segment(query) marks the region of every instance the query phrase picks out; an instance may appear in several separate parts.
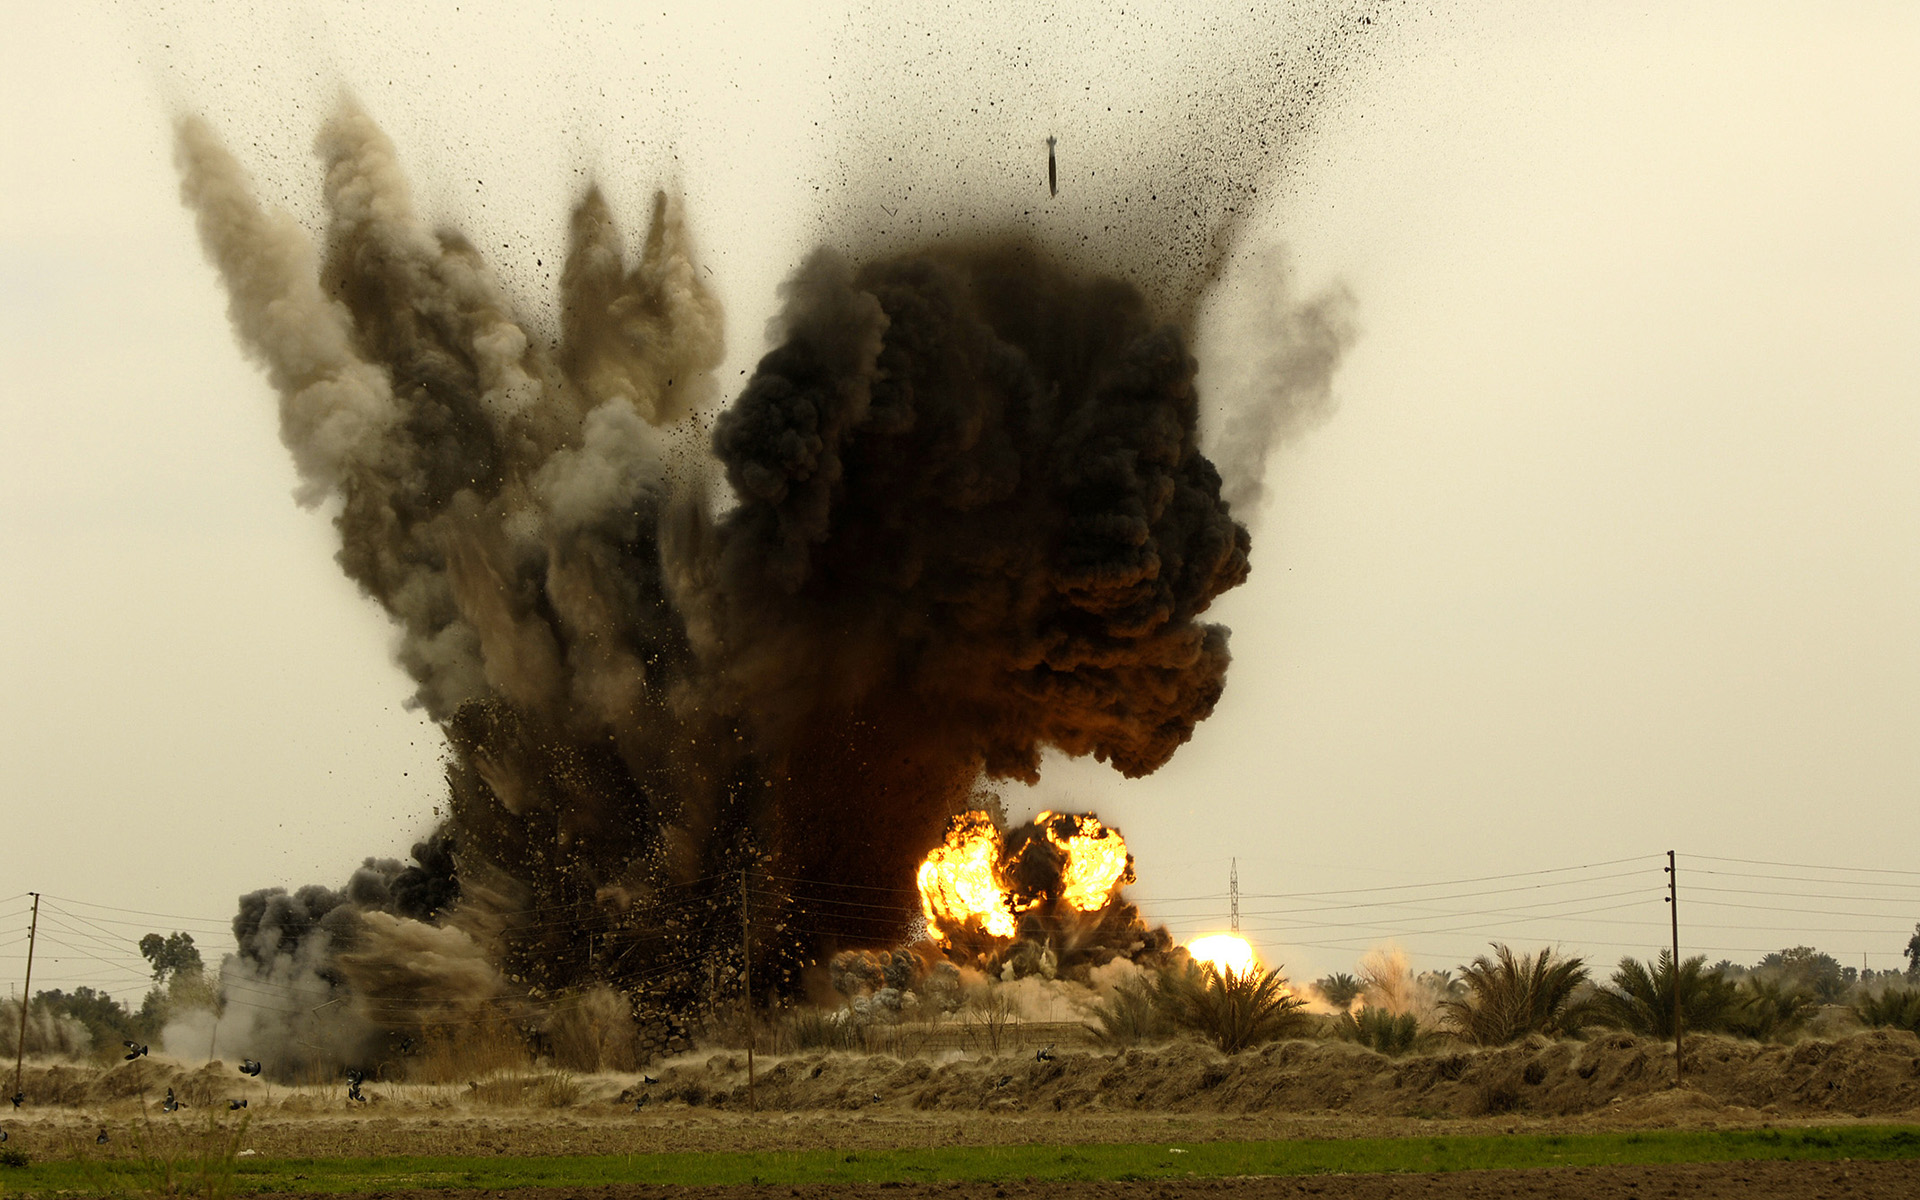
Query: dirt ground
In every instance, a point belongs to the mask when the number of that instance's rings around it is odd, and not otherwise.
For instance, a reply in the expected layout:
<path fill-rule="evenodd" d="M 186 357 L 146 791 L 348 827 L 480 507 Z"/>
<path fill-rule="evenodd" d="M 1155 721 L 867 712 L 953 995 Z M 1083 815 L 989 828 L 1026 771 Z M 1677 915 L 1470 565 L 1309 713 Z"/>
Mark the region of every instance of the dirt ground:
<path fill-rule="evenodd" d="M 245 1117 L 244 1149 L 272 1157 L 635 1154 L 666 1151 L 725 1151 L 1415 1136 L 1436 1134 L 1569 1133 L 1651 1128 L 1719 1129 L 1920 1120 L 1920 1038 L 1879 1031 L 1782 1047 L 1703 1037 L 1690 1044 L 1687 1086 L 1673 1088 L 1670 1046 L 1613 1033 L 1582 1042 L 1529 1041 L 1491 1050 L 1462 1049 L 1392 1058 L 1342 1043 L 1284 1042 L 1229 1058 L 1192 1043 L 1109 1051 L 896 1057 L 817 1052 L 758 1060 L 751 1113 L 742 1054 L 691 1055 L 656 1067 L 649 1077 L 526 1070 L 437 1085 L 370 1080 L 359 1104 L 338 1084 L 291 1088 L 241 1076 L 231 1065 L 179 1063 L 157 1057 L 106 1067 L 39 1063 L 26 1072 L 24 1108 L 0 1111 L 12 1147 L 38 1157 L 131 1155 L 142 1138 L 151 1145 Z M 1920 1164 L 1748 1164 L 1149 1184 L 834 1188 L 831 1195 L 1009 1196 L 1168 1197 L 1230 1190 L 1248 1196 L 1741 1196 L 1920 1196 Z M 668 1196 L 668 1189 L 637 1187 L 612 1191 L 515 1191 L 524 1200 L 566 1195 Z M 748 1189 L 675 1189 L 671 1195 L 730 1197 Z M 174 1114 L 159 1111 L 168 1087 L 186 1107 Z"/>
<path fill-rule="evenodd" d="M 771 1200 L 788 1197 L 815 1200 L 1039 1200 L 1178 1200 L 1189 1197 L 1247 1200 L 1438 1200 L 1552 1197 L 1560 1200 L 1645 1199 L 1672 1196 L 1701 1200 L 1906 1200 L 1920 1194 L 1920 1161 L 1836 1163 L 1741 1163 L 1455 1172 L 1443 1174 L 1342 1175 L 1283 1178 L 1233 1178 L 1187 1181 L 1056 1183 L 745 1186 L 696 1188 L 626 1185 L 579 1189 L 526 1189 L 490 1194 L 517 1200 Z M 381 1200 L 445 1200 L 445 1191 L 380 1192 Z"/>
<path fill-rule="evenodd" d="M 1493 1049 L 1459 1048 L 1391 1058 L 1345 1042 L 1286 1041 L 1229 1057 L 1192 1042 L 1126 1049 L 900 1057 L 817 1051 L 758 1059 L 750 1093 L 744 1053 L 684 1055 L 641 1076 L 524 1069 L 435 1084 L 370 1079 L 358 1104 L 338 1082 L 297 1088 L 242 1076 L 230 1064 L 184 1064 L 155 1056 L 106 1067 L 54 1063 L 31 1065 L 24 1079 L 27 1106 L 14 1113 L 0 1107 L 0 1126 L 20 1135 L 155 1119 L 182 1125 L 246 1100 L 253 1143 L 261 1153 L 330 1155 L 364 1153 L 625 1153 L 657 1148 L 742 1149 L 813 1145 L 935 1145 L 961 1141 L 1126 1141 L 1167 1137 L 1212 1138 L 1392 1136 L 1481 1123 L 1556 1131 L 1645 1127 L 1733 1128 L 1857 1119 L 1920 1120 L 1920 1039 L 1908 1032 L 1879 1030 L 1778 1046 L 1708 1036 L 1689 1041 L 1685 1086 L 1675 1089 L 1670 1045 L 1617 1032 L 1575 1042 L 1536 1038 Z M 170 1115 L 158 1111 L 169 1088 L 185 1108 Z"/>

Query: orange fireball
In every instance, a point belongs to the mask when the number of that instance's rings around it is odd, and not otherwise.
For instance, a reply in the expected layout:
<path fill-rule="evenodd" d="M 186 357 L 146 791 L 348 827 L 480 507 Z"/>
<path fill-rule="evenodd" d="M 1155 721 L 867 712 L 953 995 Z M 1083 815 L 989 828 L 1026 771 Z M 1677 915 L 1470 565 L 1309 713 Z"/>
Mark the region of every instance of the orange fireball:
<path fill-rule="evenodd" d="M 1022 913 L 1100 913 L 1112 900 L 1117 889 L 1133 881 L 1132 860 L 1119 833 L 1089 815 L 1043 813 L 1011 834 L 1003 834 L 986 813 L 975 811 L 953 817 L 943 843 L 929 853 L 918 869 L 917 884 L 930 937 L 951 945 L 964 929 L 972 929 L 994 939 L 1011 940 L 1017 936 Z M 1037 844 L 1043 853 L 1033 858 L 1026 851 Z"/>
<path fill-rule="evenodd" d="M 984 812 L 970 812 L 954 817 L 943 844 L 931 851 L 918 869 L 917 883 L 929 932 L 935 939 L 946 940 L 971 920 L 993 937 L 1011 939 L 1018 929 L 1000 875 L 999 831 Z"/>
<path fill-rule="evenodd" d="M 1041 812 L 1035 821 L 1045 829 L 1049 841 L 1063 852 L 1066 861 L 1063 869 L 1061 898 L 1071 907 L 1084 912 L 1096 911 L 1106 904 L 1116 886 L 1126 881 L 1130 860 L 1124 841 L 1116 830 L 1112 830 L 1090 815 L 1067 818 L 1076 826 L 1074 832 L 1063 837 L 1056 830 L 1055 813 Z"/>

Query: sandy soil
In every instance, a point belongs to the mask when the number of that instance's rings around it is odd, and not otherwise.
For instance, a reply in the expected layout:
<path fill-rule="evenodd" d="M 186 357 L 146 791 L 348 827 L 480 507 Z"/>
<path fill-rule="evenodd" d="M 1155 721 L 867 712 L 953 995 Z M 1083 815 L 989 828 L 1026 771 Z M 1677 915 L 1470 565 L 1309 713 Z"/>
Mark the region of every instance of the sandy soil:
<path fill-rule="evenodd" d="M 1349 1175 L 1112 1183 L 925 1184 L 683 1188 L 637 1185 L 579 1189 L 527 1189 L 504 1193 L 516 1200 L 772 1200 L 776 1197 L 798 1197 L 804 1200 L 911 1200 L 933 1196 L 945 1200 L 1171 1200 L 1194 1197 L 1276 1200 L 1311 1197 L 1321 1200 L 1501 1200 L 1524 1197 L 1554 1197 L 1569 1200 L 1679 1196 L 1697 1200 L 1909 1200 L 1920 1193 L 1920 1161 L 1882 1163 L 1749 1163 L 1463 1172 L 1440 1174 Z M 390 1191 L 379 1194 L 386 1200 L 443 1200 L 448 1193 L 435 1191 Z"/>

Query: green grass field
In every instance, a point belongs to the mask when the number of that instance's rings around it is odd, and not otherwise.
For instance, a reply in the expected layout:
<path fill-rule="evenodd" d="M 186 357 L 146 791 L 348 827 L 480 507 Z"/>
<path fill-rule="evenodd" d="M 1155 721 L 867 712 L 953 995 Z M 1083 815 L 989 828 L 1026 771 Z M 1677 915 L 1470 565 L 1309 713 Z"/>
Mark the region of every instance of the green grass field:
<path fill-rule="evenodd" d="M 731 1153 L 670 1153 L 624 1156 L 505 1158 L 240 1159 L 233 1180 L 234 1193 L 372 1191 L 390 1188 L 502 1189 L 523 1186 L 585 1186 L 622 1182 L 653 1184 L 778 1184 L 899 1181 L 1118 1180 L 1213 1176 L 1454 1171 L 1470 1169 L 1759 1160 L 1920 1159 L 1920 1126 L 1863 1125 L 1809 1129 L 1723 1132 L 1658 1131 L 1583 1135 L 1515 1135 L 1163 1144 L 953 1147 L 929 1149 Z M 75 1191 L 138 1194 L 157 1186 L 154 1168 L 71 1160 L 0 1169 L 0 1195 L 33 1196 Z"/>

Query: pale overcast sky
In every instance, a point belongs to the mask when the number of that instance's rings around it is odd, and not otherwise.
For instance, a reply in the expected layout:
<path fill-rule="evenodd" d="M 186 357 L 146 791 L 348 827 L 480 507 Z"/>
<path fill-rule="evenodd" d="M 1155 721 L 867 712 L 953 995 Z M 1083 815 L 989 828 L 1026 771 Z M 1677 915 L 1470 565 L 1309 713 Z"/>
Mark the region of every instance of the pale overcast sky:
<path fill-rule="evenodd" d="M 1663 851 L 1681 852 L 1684 949 L 1750 963 L 1766 950 L 1811 941 L 1851 965 L 1894 966 L 1920 912 L 1920 104 L 1920 8 L 1907 4 L 1542 5 L 1383 6 L 1252 233 L 1290 248 L 1304 292 L 1345 281 L 1361 331 L 1337 378 L 1338 412 L 1272 458 L 1250 581 L 1215 610 L 1233 629 L 1234 663 L 1219 711 L 1158 776 L 1128 783 L 1096 763 L 1056 763 L 1012 808 L 1090 806 L 1124 830 L 1138 860 L 1142 909 L 1184 935 L 1225 926 L 1228 861 L 1238 858 L 1244 923 L 1268 959 L 1311 977 L 1395 939 L 1423 966 L 1453 966 L 1497 939 L 1564 946 L 1606 963 L 1665 943 Z M 172 113 L 204 114 L 255 174 L 263 196 L 313 220 L 319 205 L 311 136 L 344 84 L 394 136 L 426 210 L 474 235 L 523 306 L 547 304 L 566 211 L 592 174 L 634 228 L 654 187 L 677 185 L 729 316 L 729 379 L 759 356 L 778 281 L 806 251 L 890 127 L 872 99 L 899 12 L 929 37 L 926 106 L 951 111 L 950 143 L 998 134 L 981 97 L 1021 105 L 1060 136 L 1068 197 L 1080 170 L 1067 77 L 1125 90 L 1148 44 L 1160 55 L 1146 109 L 1179 102 L 1162 84 L 1238 28 L 1228 19 L 1191 34 L 1173 3 L 1040 28 L 1028 5 L 921 7 L 462 4 L 44 4 L 10 16 L 0 203 L 0 795 L 0 975 L 17 988 L 29 889 L 50 897 L 35 987 L 89 983 L 136 996 L 144 982 L 130 942 L 147 929 L 191 928 L 213 950 L 240 893 L 265 885 L 340 884 L 363 855 L 403 855 L 440 801 L 438 730 L 410 712 L 383 616 L 338 573 L 325 514 L 298 509 L 268 387 L 237 349 L 169 164 Z"/>

